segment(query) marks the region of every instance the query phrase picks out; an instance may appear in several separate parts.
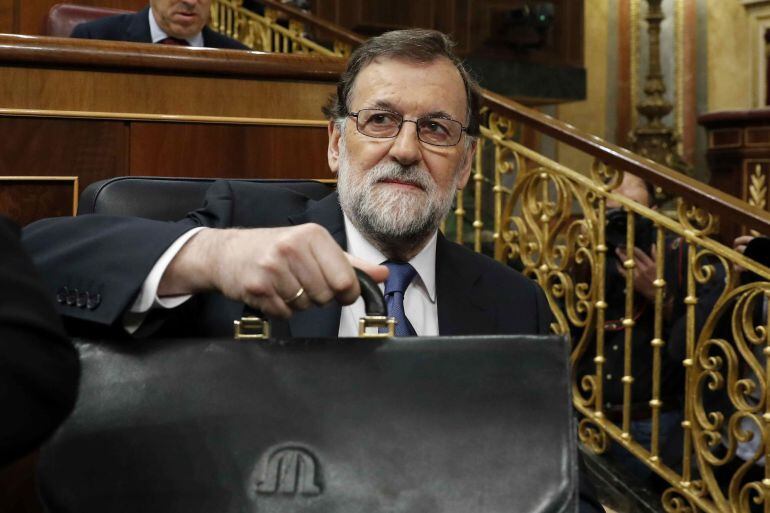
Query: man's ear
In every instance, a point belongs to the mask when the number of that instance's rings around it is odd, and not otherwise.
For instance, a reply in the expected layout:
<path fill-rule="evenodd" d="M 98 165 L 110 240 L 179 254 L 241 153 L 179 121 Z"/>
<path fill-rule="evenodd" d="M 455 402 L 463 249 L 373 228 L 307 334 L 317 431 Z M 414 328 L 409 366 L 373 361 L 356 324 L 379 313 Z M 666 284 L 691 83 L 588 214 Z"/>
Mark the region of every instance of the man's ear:
<path fill-rule="evenodd" d="M 458 172 L 459 176 L 457 184 L 457 189 L 460 190 L 465 187 L 469 179 L 474 160 L 478 139 L 474 139 L 467 151 L 465 153 L 459 167 Z"/>
<path fill-rule="evenodd" d="M 339 143 L 341 135 L 339 125 L 334 120 L 330 120 L 328 124 L 328 133 L 329 139 L 328 144 L 327 155 L 329 167 L 333 174 L 336 174 L 339 168 Z"/>

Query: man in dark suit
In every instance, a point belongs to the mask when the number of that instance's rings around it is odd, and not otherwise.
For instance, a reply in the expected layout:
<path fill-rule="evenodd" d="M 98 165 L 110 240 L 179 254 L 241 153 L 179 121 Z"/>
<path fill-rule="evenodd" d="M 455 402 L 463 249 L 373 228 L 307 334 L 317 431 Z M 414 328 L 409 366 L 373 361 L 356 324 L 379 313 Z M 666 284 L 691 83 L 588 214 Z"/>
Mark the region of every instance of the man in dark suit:
<path fill-rule="evenodd" d="M 228 333 L 239 304 L 246 303 L 273 318 L 276 335 L 356 335 L 356 321 L 363 311 L 349 258 L 381 282 L 387 273 L 381 262 L 407 264 L 416 269 L 401 296 L 407 316 L 400 325 L 419 335 L 546 332 L 551 316 L 544 294 L 535 283 L 500 264 L 444 239 L 438 232 L 439 223 L 450 209 L 453 197 L 468 181 L 479 129 L 477 88 L 452 51 L 448 41 L 440 32 L 402 31 L 370 40 L 352 57 L 330 109 L 328 163 L 338 176 L 338 192 L 317 203 L 291 192 L 264 185 L 221 182 L 210 189 L 205 207 L 177 224 L 94 216 L 38 222 L 26 229 L 26 242 L 59 300 L 63 316 L 102 324 L 155 329 L 155 320 L 182 316 L 187 322 L 165 322 L 166 326 L 192 326 L 200 334 Z M 79 304 L 68 300 L 74 289 L 94 300 Z M 271 228 L 235 229 L 231 226 Z"/>
<path fill-rule="evenodd" d="M 414 30 L 391 32 L 367 41 L 353 53 L 330 105 L 325 110 L 329 118 L 329 168 L 338 175 L 338 190 L 318 201 L 273 185 L 220 181 L 209 189 L 204 206 L 177 223 L 93 215 L 40 221 L 25 229 L 25 240 L 59 302 L 61 313 L 72 320 L 127 330 L 135 334 L 229 334 L 245 303 L 271 318 L 276 336 L 354 336 L 363 310 L 353 264 L 384 284 L 389 314 L 397 319 L 396 335 L 535 334 L 547 332 L 552 315 L 540 286 L 509 268 L 443 238 L 437 227 L 450 210 L 454 195 L 468 182 L 479 130 L 479 95 L 475 84 L 451 49 L 451 41 L 438 31 Z M 580 511 L 600 511 L 600 507 L 585 501 Z"/>
<path fill-rule="evenodd" d="M 207 26 L 210 18 L 210 8 L 211 0 L 150 0 L 149 6 L 136 13 L 116 15 L 77 25 L 72 32 L 71 37 L 78 38 L 181 45 L 186 46 L 249 50 L 245 45 L 231 38 L 216 32 Z"/>
<path fill-rule="evenodd" d="M 49 297 L 39 279 L 30 259 L 24 252 L 19 241 L 19 228 L 0 216 L 0 403 L 3 420 L 0 424 L 0 467 L 22 456 L 33 449 L 50 434 L 57 425 L 68 415 L 74 404 L 77 391 L 79 368 L 76 352 L 66 336 Z"/>

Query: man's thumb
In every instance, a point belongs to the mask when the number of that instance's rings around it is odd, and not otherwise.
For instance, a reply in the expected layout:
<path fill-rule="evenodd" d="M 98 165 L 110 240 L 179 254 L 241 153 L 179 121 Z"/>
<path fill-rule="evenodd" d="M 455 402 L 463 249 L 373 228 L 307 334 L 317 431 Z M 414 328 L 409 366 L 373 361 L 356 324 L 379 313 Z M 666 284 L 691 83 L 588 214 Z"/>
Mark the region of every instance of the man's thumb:
<path fill-rule="evenodd" d="M 352 266 L 360 269 L 365 272 L 376 282 L 384 282 L 387 277 L 389 272 L 387 266 L 381 265 L 373 264 L 364 260 L 346 253 L 348 259 Z"/>

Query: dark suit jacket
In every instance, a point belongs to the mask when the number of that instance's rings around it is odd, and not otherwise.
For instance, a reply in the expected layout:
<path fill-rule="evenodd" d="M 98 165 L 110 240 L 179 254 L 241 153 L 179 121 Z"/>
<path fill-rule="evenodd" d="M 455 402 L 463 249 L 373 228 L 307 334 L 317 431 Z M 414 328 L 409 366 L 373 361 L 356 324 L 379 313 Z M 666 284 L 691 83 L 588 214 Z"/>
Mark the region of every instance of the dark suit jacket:
<path fill-rule="evenodd" d="M 79 374 L 79 364 L 75 350 L 64 334 L 62 326 L 29 258 L 21 248 L 18 228 L 7 220 L 0 217 L 0 404 L 2 408 L 2 420 L 0 424 L 0 466 L 21 456 L 35 448 L 69 413 L 75 401 Z"/>
<path fill-rule="evenodd" d="M 224 227 L 266 227 L 287 226 L 311 222 L 324 226 L 344 249 L 346 244 L 343 218 L 336 193 L 314 202 L 301 194 L 276 186 L 257 183 L 221 181 L 214 184 L 208 192 L 205 206 L 178 223 L 166 223 L 142 219 L 116 218 L 95 215 L 39 221 L 25 229 L 25 242 L 47 281 L 50 295 L 58 300 L 60 313 L 67 317 L 108 325 L 119 324 L 123 312 L 129 307 L 153 264 L 166 248 L 185 231 L 195 226 Z M 543 293 L 536 283 L 493 260 L 439 237 L 436 268 L 439 328 L 441 335 L 512 333 L 532 334 L 547 332 L 552 314 Z M 165 312 L 163 335 L 225 335 L 231 333 L 232 321 L 241 316 L 242 306 L 217 294 L 206 294 L 195 298 L 174 312 Z M 273 329 L 276 336 L 310 337 L 315 336 L 334 337 L 338 333 L 340 305 L 334 304 L 297 313 L 289 321 L 273 320 Z M 90 299 L 100 297 L 99 304 L 90 309 L 88 303 L 71 300 L 75 295 L 86 293 Z"/>
<path fill-rule="evenodd" d="M 76 38 L 123 41 L 145 43 L 152 43 L 149 21 L 148 22 L 149 6 L 136 13 L 111 16 L 77 25 L 70 36 Z M 227 36 L 220 34 L 206 26 L 202 30 L 205 47 L 229 49 L 250 50 L 247 46 Z"/>

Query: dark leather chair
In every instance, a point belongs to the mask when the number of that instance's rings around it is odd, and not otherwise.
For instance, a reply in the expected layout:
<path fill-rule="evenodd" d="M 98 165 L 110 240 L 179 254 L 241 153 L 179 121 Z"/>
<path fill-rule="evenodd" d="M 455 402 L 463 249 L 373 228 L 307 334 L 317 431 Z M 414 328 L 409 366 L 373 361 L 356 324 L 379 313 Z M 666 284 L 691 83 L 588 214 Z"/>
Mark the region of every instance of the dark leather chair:
<path fill-rule="evenodd" d="M 187 212 L 202 206 L 206 191 L 216 179 L 210 178 L 185 178 L 141 177 L 125 176 L 98 181 L 89 185 L 81 194 L 78 207 L 78 215 L 90 213 L 140 217 L 164 221 L 173 221 L 183 218 Z M 320 199 L 334 190 L 332 184 L 309 180 L 247 179 L 252 182 L 266 182 L 299 192 L 313 199 Z"/>
<path fill-rule="evenodd" d="M 112 8 L 81 5 L 66 3 L 61 3 L 53 5 L 47 15 L 45 21 L 45 35 L 56 37 L 69 37 L 76 25 L 109 16 L 131 12 L 126 10 Z"/>

